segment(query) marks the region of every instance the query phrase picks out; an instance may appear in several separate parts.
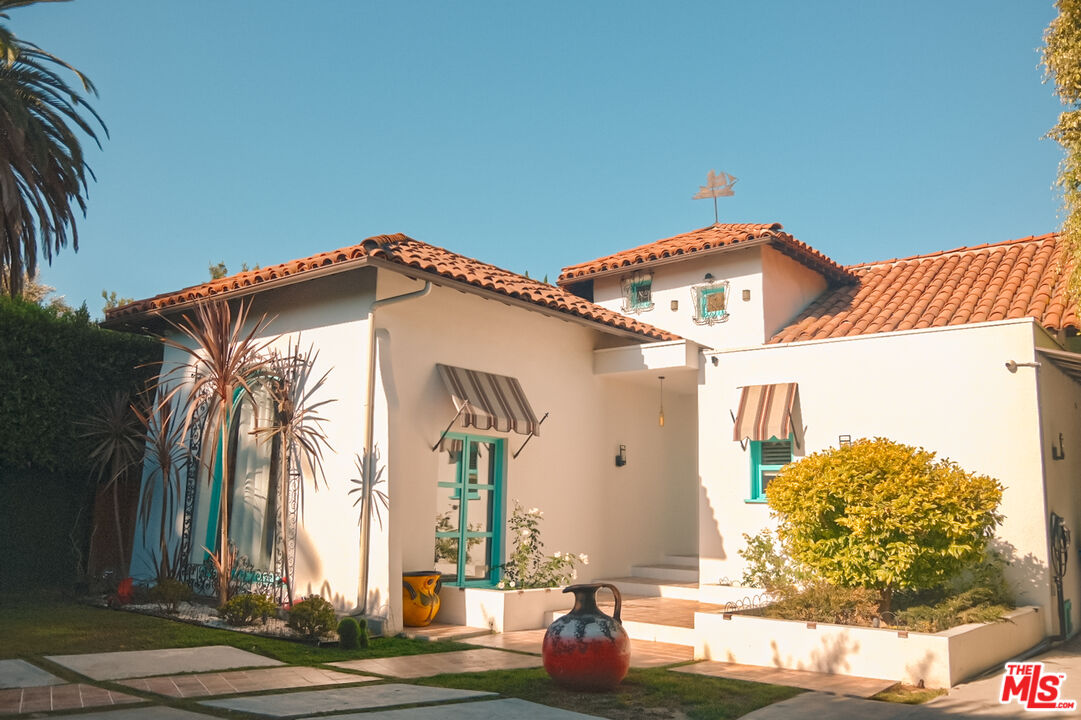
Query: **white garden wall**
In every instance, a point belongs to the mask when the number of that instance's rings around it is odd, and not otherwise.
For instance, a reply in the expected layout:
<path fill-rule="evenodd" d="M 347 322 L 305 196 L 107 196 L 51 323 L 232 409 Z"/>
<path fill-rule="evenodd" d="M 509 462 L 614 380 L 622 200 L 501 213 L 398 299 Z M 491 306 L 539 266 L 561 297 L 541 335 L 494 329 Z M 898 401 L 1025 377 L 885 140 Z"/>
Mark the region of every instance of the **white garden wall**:
<path fill-rule="evenodd" d="M 729 613 L 695 613 L 695 658 L 752 665 L 885 679 L 937 688 L 949 688 L 988 668 L 999 665 L 1038 644 L 1044 636 L 1044 622 L 1038 607 L 1017 608 L 1006 616 L 1003 622 L 964 625 L 936 634 L 781 620 Z"/>

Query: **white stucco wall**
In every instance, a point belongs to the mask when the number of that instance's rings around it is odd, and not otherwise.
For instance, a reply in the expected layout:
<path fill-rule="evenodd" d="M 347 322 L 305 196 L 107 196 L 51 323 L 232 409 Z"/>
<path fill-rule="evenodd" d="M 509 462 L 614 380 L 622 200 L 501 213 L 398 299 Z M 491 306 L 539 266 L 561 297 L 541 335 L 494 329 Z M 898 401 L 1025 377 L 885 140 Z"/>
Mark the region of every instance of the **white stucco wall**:
<path fill-rule="evenodd" d="M 643 269 L 653 273 L 652 293 L 654 306 L 650 311 L 626 314 L 711 348 L 741 347 L 763 343 L 765 336 L 763 308 L 762 246 L 753 246 L 748 248 L 684 258 L 679 261 Z M 728 320 L 712 325 L 699 325 L 694 322 L 694 301 L 690 287 L 704 284 L 706 272 L 714 275 L 714 284 L 729 281 Z M 594 302 L 616 312 L 623 312 L 622 280 L 633 275 L 633 268 L 627 268 L 627 272 L 598 278 L 594 282 Z M 744 289 L 751 293 L 748 302 L 742 299 Z M 672 300 L 678 301 L 678 311 L 671 310 Z"/>
<path fill-rule="evenodd" d="M 1001 508 L 1006 518 L 998 533 L 1015 560 L 1007 574 L 1018 590 L 1020 602 L 1049 607 L 1042 467 L 1035 374 L 1030 367 L 1011 375 L 1003 365 L 1010 359 L 1021 362 L 1034 360 L 1033 325 L 1028 319 L 959 327 L 777 345 L 706 354 L 705 381 L 699 392 L 700 549 L 702 582 L 739 581 L 744 564 L 737 553 L 744 545 L 742 533 L 753 534 L 771 523 L 767 505 L 746 502 L 750 486 L 750 454 L 733 441 L 731 412 L 738 406 L 739 386 L 798 381 L 808 453 L 836 445 L 842 433 L 856 438 L 879 436 L 933 450 L 966 468 L 998 478 L 1006 488 Z"/>
<path fill-rule="evenodd" d="M 434 366 L 440 363 L 517 377 L 538 416 L 551 415 L 516 460 L 509 457 L 523 443 L 525 436 L 487 431 L 476 434 L 507 438 L 506 518 L 516 498 L 526 508 L 537 507 L 545 512 L 541 528 L 545 551 L 587 553 L 593 562 L 581 570 L 580 580 L 627 574 L 630 564 L 655 559 L 667 552 L 693 552 L 696 542 L 694 526 L 695 480 L 694 396 L 665 400 L 666 427 L 657 427 L 658 395 L 633 384 L 599 378 L 593 372 L 593 350 L 607 339 L 591 328 L 436 285 L 429 296 L 377 311 L 377 326 L 386 330 L 379 352 L 394 372 L 385 378 L 390 420 L 390 575 L 432 567 L 436 508 L 435 477 L 440 456 L 430 449 L 456 412 Z M 414 289 L 417 284 L 389 274 L 380 277 L 380 294 Z M 613 461 L 618 443 L 627 445 L 628 465 L 618 469 Z"/>
<path fill-rule="evenodd" d="M 324 466 L 327 484 L 317 486 L 309 470 L 304 471 L 304 508 L 298 519 L 294 588 L 297 597 L 318 593 L 332 602 L 341 613 L 354 609 L 357 603 L 359 565 L 357 515 L 349 491 L 354 486 L 349 480 L 358 476 L 353 455 L 362 448 L 367 354 L 367 311 L 374 293 L 374 270 L 363 270 L 260 294 L 251 309 L 252 319 L 265 314 L 272 319 L 263 338 L 281 336 L 273 345 L 284 351 L 290 339 L 306 350 L 310 344 L 318 351 L 313 380 L 329 369 L 328 383 L 314 399 L 336 399 L 319 411 L 327 420 L 325 431 L 333 451 L 325 453 Z M 136 528 L 136 544 L 132 568 L 137 577 L 152 578 L 147 547 L 143 545 L 143 527 Z M 157 508 L 146 534 L 151 549 L 157 537 Z M 185 361 L 181 352 L 166 348 L 165 362 Z M 388 581 L 384 571 L 382 596 L 386 598 Z M 178 538 L 182 521 L 178 515 L 175 533 Z M 193 547 L 202 541 L 193 538 Z M 184 473 L 180 482 L 183 493 Z"/>
<path fill-rule="evenodd" d="M 827 282 L 822 275 L 767 245 L 762 247 L 762 299 L 765 335 L 767 339 L 791 322 L 799 313 L 827 289 Z"/>

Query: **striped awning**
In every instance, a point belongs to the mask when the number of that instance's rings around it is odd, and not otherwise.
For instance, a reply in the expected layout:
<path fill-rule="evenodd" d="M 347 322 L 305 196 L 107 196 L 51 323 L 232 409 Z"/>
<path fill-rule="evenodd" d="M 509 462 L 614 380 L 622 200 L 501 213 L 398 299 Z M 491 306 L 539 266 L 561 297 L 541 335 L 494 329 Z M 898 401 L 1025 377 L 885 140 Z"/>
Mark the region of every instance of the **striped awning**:
<path fill-rule="evenodd" d="M 456 408 L 459 412 L 464 426 L 483 430 L 512 431 L 524 435 L 539 435 L 539 422 L 518 380 L 513 377 L 437 364 L 438 371 Z"/>
<path fill-rule="evenodd" d="M 742 443 L 748 440 L 757 441 L 782 440 L 787 439 L 791 434 L 794 438 L 793 454 L 802 455 L 803 441 L 803 429 L 797 382 L 765 385 L 743 386 L 738 411 L 735 418 L 734 435 L 733 439 Z"/>

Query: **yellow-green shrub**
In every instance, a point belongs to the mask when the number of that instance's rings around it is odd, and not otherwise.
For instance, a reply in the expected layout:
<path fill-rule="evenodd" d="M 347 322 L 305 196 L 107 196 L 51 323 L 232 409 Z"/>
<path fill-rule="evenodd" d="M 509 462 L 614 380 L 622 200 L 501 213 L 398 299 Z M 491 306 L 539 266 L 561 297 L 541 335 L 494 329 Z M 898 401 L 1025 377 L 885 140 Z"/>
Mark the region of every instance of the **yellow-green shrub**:
<path fill-rule="evenodd" d="M 987 476 L 966 472 L 950 460 L 936 460 L 933 452 L 880 438 L 860 440 L 846 447 L 816 453 L 784 468 L 766 489 L 769 505 L 778 522 L 778 534 L 792 560 L 812 570 L 816 575 L 838 586 L 871 588 L 879 591 L 881 611 L 889 610 L 894 589 L 932 588 L 944 584 L 966 567 L 980 561 L 995 527 L 1003 520 L 997 509 L 1003 491 L 999 482 Z"/>

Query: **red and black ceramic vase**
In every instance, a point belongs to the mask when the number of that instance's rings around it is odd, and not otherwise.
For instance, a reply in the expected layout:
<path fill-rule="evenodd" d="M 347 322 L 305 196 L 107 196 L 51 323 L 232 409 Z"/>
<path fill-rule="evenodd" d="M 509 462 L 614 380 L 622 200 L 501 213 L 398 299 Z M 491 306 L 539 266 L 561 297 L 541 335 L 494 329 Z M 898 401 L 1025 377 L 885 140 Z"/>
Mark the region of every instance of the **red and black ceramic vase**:
<path fill-rule="evenodd" d="M 543 641 L 543 662 L 546 672 L 557 683 L 572 689 L 602 691 L 614 688 L 627 674 L 630 662 L 630 640 L 620 621 L 621 596 L 617 587 L 608 583 L 569 585 L 563 592 L 574 592 L 575 605 L 569 613 L 557 619 L 549 626 Z M 606 615 L 597 607 L 596 592 L 603 587 L 610 589 L 614 596 L 615 606 L 613 616 Z"/>

